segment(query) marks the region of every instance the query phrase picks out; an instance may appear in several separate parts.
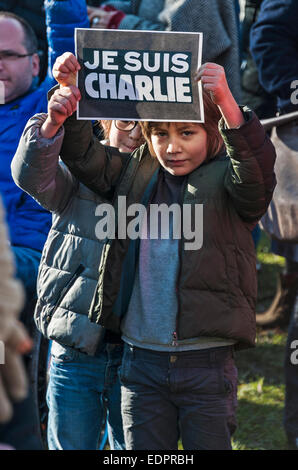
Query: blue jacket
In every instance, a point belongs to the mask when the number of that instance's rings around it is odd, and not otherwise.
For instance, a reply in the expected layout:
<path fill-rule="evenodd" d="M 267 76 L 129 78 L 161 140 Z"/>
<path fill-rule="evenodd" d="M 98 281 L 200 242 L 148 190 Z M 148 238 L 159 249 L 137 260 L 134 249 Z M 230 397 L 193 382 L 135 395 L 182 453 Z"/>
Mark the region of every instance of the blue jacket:
<path fill-rule="evenodd" d="M 12 178 L 10 166 L 24 128 L 29 118 L 38 112 L 45 112 L 47 108 L 47 91 L 56 83 L 51 72 L 55 59 L 64 52 L 74 50 L 74 27 L 89 27 L 85 3 L 80 0 L 67 0 L 63 1 L 45 0 L 47 29 L 49 49 L 49 68 L 45 81 L 39 86 L 32 86 L 26 94 L 6 104 L 0 105 L 0 192 L 4 202 L 10 234 L 11 244 L 23 246 L 41 251 L 51 225 L 51 215 L 34 201 L 31 197 L 16 186 Z"/>
<path fill-rule="evenodd" d="M 278 106 L 283 112 L 289 112 L 298 110 L 298 105 L 291 99 L 291 95 L 296 91 L 291 87 L 292 82 L 298 80 L 298 30 L 297 26 L 298 12 L 298 4 L 297 0 L 263 0 L 257 22 L 253 26 L 251 31 L 250 44 L 252 54 L 258 68 L 260 82 L 266 91 L 271 94 L 277 96 Z"/>

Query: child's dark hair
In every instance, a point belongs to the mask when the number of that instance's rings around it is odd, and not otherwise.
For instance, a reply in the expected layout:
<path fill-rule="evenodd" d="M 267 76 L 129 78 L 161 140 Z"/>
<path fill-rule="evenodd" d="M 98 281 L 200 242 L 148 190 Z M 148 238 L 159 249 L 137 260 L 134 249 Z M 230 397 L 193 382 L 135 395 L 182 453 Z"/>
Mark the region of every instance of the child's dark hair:
<path fill-rule="evenodd" d="M 223 141 L 218 127 L 218 123 L 221 117 L 222 117 L 220 112 L 218 106 L 214 104 L 210 96 L 209 92 L 203 90 L 203 99 L 204 107 L 205 121 L 202 125 L 207 134 L 207 160 L 212 158 L 219 153 L 223 146 Z M 141 121 L 140 124 L 143 134 L 148 144 L 151 154 L 154 155 L 154 152 L 151 143 L 151 137 L 153 129 L 161 123 L 153 121 Z"/>

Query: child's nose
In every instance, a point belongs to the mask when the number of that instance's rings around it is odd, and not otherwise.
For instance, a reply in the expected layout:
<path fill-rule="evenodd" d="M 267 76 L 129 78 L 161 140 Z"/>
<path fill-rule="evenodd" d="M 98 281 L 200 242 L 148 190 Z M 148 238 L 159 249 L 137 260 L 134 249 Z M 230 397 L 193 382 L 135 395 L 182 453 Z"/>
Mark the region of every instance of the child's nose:
<path fill-rule="evenodd" d="M 180 147 L 179 142 L 175 139 L 171 139 L 169 143 L 168 142 L 167 152 L 170 154 L 176 153 L 180 151 Z"/>

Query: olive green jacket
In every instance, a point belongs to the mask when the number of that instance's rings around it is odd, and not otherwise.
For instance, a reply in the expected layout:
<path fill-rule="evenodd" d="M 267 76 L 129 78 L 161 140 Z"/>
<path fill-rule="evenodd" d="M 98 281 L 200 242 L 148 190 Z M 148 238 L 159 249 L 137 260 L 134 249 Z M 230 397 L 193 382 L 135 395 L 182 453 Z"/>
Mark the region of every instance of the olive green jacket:
<path fill-rule="evenodd" d="M 255 115 L 247 110 L 245 124 L 237 129 L 225 129 L 222 121 L 220 125 L 228 156 L 218 157 L 208 161 L 189 174 L 184 190 L 182 203 L 191 205 L 193 211 L 195 204 L 203 204 L 203 245 L 200 250 L 184 250 L 184 239 L 180 244 L 180 268 L 177 284 L 178 305 L 177 326 L 178 340 L 202 336 L 227 338 L 236 340 L 239 347 L 255 345 L 255 310 L 257 291 L 256 264 L 255 252 L 251 230 L 267 209 L 275 186 L 274 164 L 275 158 L 274 148 Z M 106 196 L 112 192 L 115 209 L 117 214 L 118 196 L 127 196 L 126 204 L 141 203 L 145 190 L 159 165 L 157 159 L 151 156 L 146 144 L 139 148 L 126 160 L 116 149 L 103 147 L 93 136 L 90 121 L 77 121 L 73 116 L 65 122 L 65 136 L 60 156 L 77 178 L 92 190 Z M 89 313 L 89 319 L 119 333 L 121 318 L 112 310 L 120 288 L 123 264 L 130 240 L 117 238 L 105 242 L 100 264 L 98 284 Z M 127 216 L 127 224 L 132 219 Z"/>

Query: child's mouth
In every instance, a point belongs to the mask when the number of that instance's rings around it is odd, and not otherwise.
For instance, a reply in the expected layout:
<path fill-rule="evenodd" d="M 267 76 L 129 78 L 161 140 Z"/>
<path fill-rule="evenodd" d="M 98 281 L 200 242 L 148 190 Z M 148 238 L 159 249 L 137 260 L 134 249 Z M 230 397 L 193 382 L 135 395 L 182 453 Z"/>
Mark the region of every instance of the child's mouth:
<path fill-rule="evenodd" d="M 186 160 L 185 159 L 181 160 L 183 159 L 179 160 L 168 160 L 168 164 L 171 166 L 177 167 L 182 166 L 185 164 Z"/>

